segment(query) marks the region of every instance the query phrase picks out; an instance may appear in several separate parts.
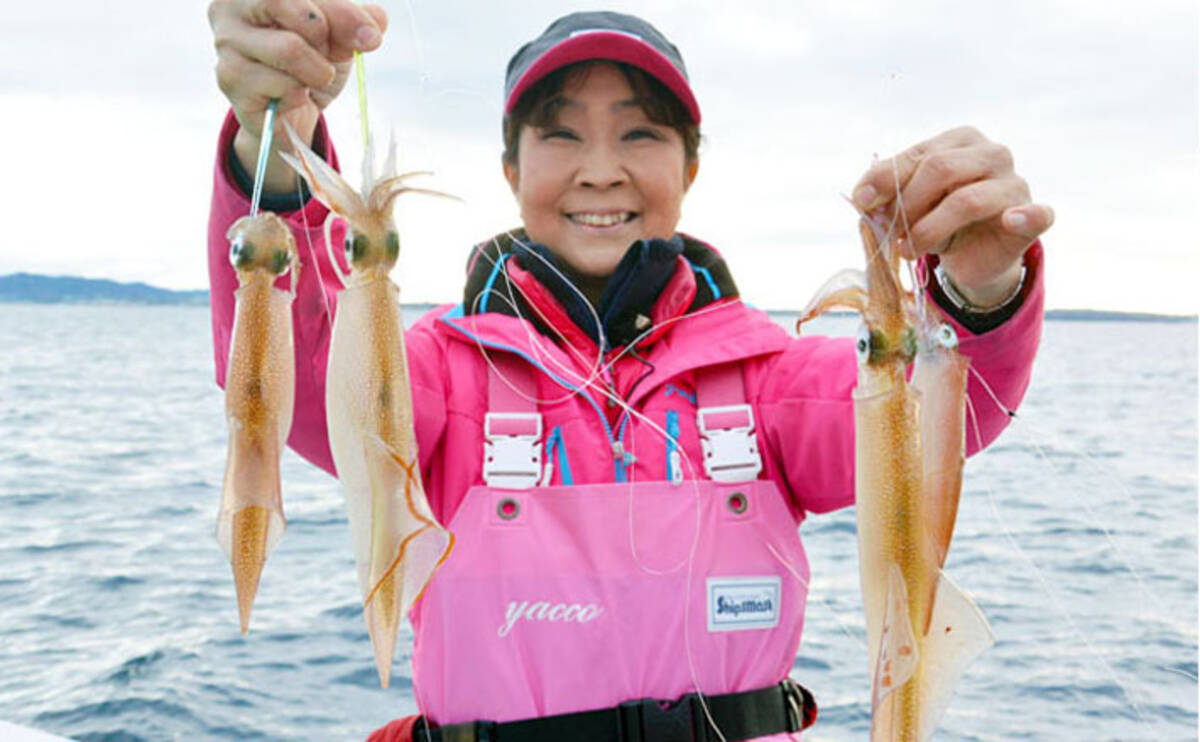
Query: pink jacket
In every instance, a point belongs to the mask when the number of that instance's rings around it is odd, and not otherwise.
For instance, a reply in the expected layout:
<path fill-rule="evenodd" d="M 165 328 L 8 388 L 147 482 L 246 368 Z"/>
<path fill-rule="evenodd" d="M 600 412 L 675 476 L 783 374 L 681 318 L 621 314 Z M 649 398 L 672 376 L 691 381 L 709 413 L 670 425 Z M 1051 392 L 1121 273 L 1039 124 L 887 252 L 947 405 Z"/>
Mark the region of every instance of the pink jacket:
<path fill-rule="evenodd" d="M 786 493 L 797 522 L 808 512 L 825 512 L 854 503 L 852 390 L 856 379 L 856 361 L 850 338 L 792 337 L 762 313 L 735 299 L 719 301 L 670 325 L 640 352 L 655 368 L 626 402 L 661 428 L 673 411 L 683 452 L 699 468 L 701 452 L 695 421 L 695 369 L 735 361 L 742 365 L 748 400 L 756 414 L 758 446 L 763 455 L 764 473 Z M 537 374 L 539 399 L 557 401 L 542 406 L 546 432 L 556 431 L 559 450 L 548 456 L 556 465 L 551 484 L 563 484 L 567 468 L 574 484 L 667 478 L 667 442 L 649 424 L 621 415 L 590 389 L 573 393 L 591 368 L 521 319 L 497 314 L 463 315 L 461 307 L 445 306 L 430 312 L 406 333 L 421 467 L 433 512 L 445 524 L 470 486 L 482 484 L 483 417 L 487 406 L 488 366 L 480 351 L 519 353 L 545 372 Z M 328 210 L 314 199 L 301 211 L 283 215 L 294 230 L 302 265 L 294 309 L 296 381 L 294 422 L 287 444 L 310 461 L 333 474 L 324 413 L 324 371 L 339 286 L 323 243 L 322 226 Z M 950 319 L 960 334 L 961 350 L 1007 408 L 1015 410 L 1027 387 L 1041 330 L 1043 297 L 1040 244 L 1025 255 L 1030 275 L 1021 309 L 1000 327 L 976 336 Z M 238 125 L 231 115 L 223 127 L 218 151 L 208 239 L 216 380 L 223 388 L 234 312 L 235 274 L 228 261 L 227 226 L 249 211 L 248 200 L 235 185 L 225 163 Z M 586 357 L 595 358 L 595 346 L 567 321 L 556 301 L 517 267 L 511 265 L 508 277 L 533 293 L 533 301 L 552 318 Z M 654 321 L 682 317 L 696 290 L 692 271 L 681 265 L 656 304 Z M 974 379 L 969 387 L 984 445 L 994 440 L 1009 419 Z M 624 391 L 646 367 L 629 359 L 616 364 L 611 384 Z M 344 238 L 340 224 L 332 230 L 336 245 Z M 969 454 L 979 448 L 971 435 Z"/>

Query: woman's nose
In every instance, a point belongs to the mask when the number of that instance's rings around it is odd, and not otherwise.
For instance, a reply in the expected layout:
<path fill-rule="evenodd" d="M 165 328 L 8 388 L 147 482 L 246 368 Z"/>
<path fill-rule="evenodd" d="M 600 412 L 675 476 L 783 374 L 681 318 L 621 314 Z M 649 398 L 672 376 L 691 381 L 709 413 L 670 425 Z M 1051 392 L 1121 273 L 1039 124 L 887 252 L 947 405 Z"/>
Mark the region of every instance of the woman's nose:
<path fill-rule="evenodd" d="M 618 155 L 609 147 L 605 145 L 590 145 L 582 154 L 582 160 L 576 176 L 576 184 L 584 187 L 597 188 L 608 188 L 618 186 L 628 182 L 629 177 Z"/>

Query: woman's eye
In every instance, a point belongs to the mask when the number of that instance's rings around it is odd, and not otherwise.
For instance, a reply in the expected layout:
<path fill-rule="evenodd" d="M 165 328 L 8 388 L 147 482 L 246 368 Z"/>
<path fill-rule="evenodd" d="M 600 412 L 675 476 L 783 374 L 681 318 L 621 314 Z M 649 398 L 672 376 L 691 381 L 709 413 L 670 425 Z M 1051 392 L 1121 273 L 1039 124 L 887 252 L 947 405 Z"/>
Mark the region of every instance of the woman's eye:
<path fill-rule="evenodd" d="M 657 132 L 651 129 L 645 128 L 639 128 L 629 132 L 624 136 L 628 140 L 651 139 L 658 140 L 660 137 Z"/>
<path fill-rule="evenodd" d="M 559 138 L 569 140 L 576 140 L 577 138 L 575 134 L 571 131 L 566 129 L 549 129 L 542 132 L 542 140 Z"/>

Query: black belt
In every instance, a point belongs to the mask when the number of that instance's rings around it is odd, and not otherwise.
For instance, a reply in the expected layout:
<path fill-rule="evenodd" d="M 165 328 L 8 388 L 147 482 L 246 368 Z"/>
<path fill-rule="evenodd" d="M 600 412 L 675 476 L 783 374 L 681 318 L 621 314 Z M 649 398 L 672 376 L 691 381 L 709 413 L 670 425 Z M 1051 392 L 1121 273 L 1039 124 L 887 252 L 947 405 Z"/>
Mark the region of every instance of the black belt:
<path fill-rule="evenodd" d="M 612 708 L 550 716 L 502 723 L 480 721 L 430 728 L 421 716 L 413 729 L 413 742 L 714 742 L 720 739 L 712 728 L 697 694 L 687 694 L 677 701 L 669 702 L 646 699 L 626 702 Z M 789 678 L 780 683 L 760 690 L 704 696 L 704 703 L 716 726 L 727 741 L 745 740 L 777 733 L 800 731 L 812 725 L 817 715 L 817 707 L 811 692 Z"/>

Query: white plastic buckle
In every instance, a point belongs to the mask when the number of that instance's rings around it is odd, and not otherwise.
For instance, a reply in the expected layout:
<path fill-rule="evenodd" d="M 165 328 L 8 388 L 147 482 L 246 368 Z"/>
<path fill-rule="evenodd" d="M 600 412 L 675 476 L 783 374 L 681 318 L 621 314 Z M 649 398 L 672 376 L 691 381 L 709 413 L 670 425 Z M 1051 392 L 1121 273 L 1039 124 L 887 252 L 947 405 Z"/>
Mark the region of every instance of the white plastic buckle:
<path fill-rule="evenodd" d="M 754 433 L 755 425 L 753 411 L 748 404 L 700 408 L 697 412 L 697 423 L 704 459 L 705 471 L 710 479 L 723 483 L 745 482 L 754 480 L 762 469 L 762 462 L 758 451 Z M 744 413 L 747 424 L 733 427 L 711 427 L 706 424 L 706 417 L 720 415 L 724 413 Z"/>
<path fill-rule="evenodd" d="M 542 416 L 538 413 L 485 413 L 484 438 L 483 478 L 487 486 L 502 489 L 525 489 L 535 486 L 542 478 Z M 512 422 L 523 431 L 515 434 L 492 431 L 498 428 L 512 427 Z"/>

